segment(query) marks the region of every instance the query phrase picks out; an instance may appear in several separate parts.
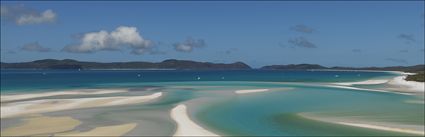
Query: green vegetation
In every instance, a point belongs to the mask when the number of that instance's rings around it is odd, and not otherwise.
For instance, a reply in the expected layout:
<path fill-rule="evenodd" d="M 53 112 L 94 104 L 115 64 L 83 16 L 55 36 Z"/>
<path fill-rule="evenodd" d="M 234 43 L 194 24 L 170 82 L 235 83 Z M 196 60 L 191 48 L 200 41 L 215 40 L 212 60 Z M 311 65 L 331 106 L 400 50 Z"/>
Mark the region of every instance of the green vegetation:
<path fill-rule="evenodd" d="M 425 73 L 424 71 L 415 72 L 418 74 L 412 75 L 407 76 L 406 80 L 408 81 L 412 81 L 425 82 Z"/>

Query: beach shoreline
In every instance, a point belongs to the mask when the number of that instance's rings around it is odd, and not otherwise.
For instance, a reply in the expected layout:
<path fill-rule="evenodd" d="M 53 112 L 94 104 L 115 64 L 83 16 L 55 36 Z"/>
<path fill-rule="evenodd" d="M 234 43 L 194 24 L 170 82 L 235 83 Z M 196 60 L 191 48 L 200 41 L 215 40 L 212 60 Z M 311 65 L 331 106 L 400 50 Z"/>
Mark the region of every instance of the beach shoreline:
<path fill-rule="evenodd" d="M 390 86 L 390 88 L 386 88 L 382 90 L 380 88 L 379 90 L 375 89 L 370 89 L 370 90 L 382 92 L 388 90 L 398 91 L 412 93 L 424 93 L 425 89 L 424 90 L 425 84 L 424 82 L 409 81 L 405 80 L 408 75 L 413 75 L 416 73 L 412 73 L 397 71 L 379 71 L 382 72 L 388 72 L 398 74 L 398 76 L 386 79 L 370 79 L 362 81 L 349 82 L 345 82 L 331 83 L 333 85 L 338 85 L 333 87 L 340 87 L 350 89 L 350 88 L 355 89 L 360 89 L 351 86 L 356 85 L 370 85 L 385 84 Z"/>

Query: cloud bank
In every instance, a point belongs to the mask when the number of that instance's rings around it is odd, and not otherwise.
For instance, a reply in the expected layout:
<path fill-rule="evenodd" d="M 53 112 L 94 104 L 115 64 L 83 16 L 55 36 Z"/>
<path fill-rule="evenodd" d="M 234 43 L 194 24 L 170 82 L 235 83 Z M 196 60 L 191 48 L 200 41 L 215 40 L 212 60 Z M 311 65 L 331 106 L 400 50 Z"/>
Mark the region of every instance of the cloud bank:
<path fill-rule="evenodd" d="M 226 49 L 225 54 L 231 54 L 238 51 L 238 48 L 232 48 L 227 50 Z"/>
<path fill-rule="evenodd" d="M 201 48 L 206 46 L 205 41 L 202 39 L 194 39 L 190 37 L 188 38 L 183 42 L 179 43 L 177 43 L 173 44 L 175 50 L 181 52 L 191 52 L 196 48 Z"/>
<path fill-rule="evenodd" d="M 400 53 L 408 53 L 408 50 L 399 50 Z"/>
<path fill-rule="evenodd" d="M 384 60 L 390 61 L 396 63 L 403 64 L 407 64 L 408 63 L 407 60 L 401 59 L 391 58 L 387 58 Z"/>
<path fill-rule="evenodd" d="M 397 36 L 398 38 L 403 40 L 408 44 L 412 44 L 410 43 L 416 42 L 416 39 L 415 39 L 413 34 L 401 34 Z"/>
<path fill-rule="evenodd" d="M 315 29 L 305 25 L 301 24 L 294 26 L 289 29 L 297 32 L 305 33 L 309 33 L 308 34 L 315 32 L 316 31 Z"/>
<path fill-rule="evenodd" d="M 361 53 L 363 51 L 360 49 L 352 49 L 351 51 L 355 53 Z"/>
<path fill-rule="evenodd" d="M 294 38 L 290 38 L 288 41 L 289 44 L 293 47 L 309 48 L 317 48 L 317 46 L 315 44 L 311 42 L 307 39 L 303 37 L 298 37 Z"/>
<path fill-rule="evenodd" d="M 48 52 L 53 51 L 49 48 L 41 46 L 38 42 L 32 42 L 34 43 L 29 43 L 24 45 L 21 49 L 22 51 L 37 52 Z"/>
<path fill-rule="evenodd" d="M 57 17 L 56 13 L 52 10 L 48 9 L 42 12 L 26 7 L 21 5 L 13 6 L 7 5 L 9 6 L 3 6 L 2 4 L 1 9 L 1 18 L 7 21 L 11 21 L 18 25 L 40 24 L 47 23 L 52 23 L 56 21 Z"/>
<path fill-rule="evenodd" d="M 122 26 L 118 26 L 114 31 L 109 32 L 105 30 L 101 30 L 96 32 L 91 32 L 83 34 L 81 38 L 79 38 L 79 44 L 65 46 L 62 51 L 74 53 L 93 53 L 99 51 L 113 51 L 122 50 L 126 48 L 130 49 L 132 54 L 140 54 L 149 53 L 154 45 L 152 41 L 144 39 L 139 33 L 137 27 Z"/>

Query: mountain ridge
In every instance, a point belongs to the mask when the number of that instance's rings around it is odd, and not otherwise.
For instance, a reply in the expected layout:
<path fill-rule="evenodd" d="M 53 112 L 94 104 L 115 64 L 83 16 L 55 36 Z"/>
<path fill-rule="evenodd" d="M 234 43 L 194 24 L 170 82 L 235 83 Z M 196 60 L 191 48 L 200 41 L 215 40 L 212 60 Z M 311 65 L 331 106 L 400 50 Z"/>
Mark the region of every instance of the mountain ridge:
<path fill-rule="evenodd" d="M 122 62 L 113 62 L 107 63 L 97 62 L 79 61 L 71 59 L 65 59 L 61 60 L 53 59 L 44 59 L 38 60 L 28 62 L 12 63 L 7 63 L 1 62 L 1 68 L 4 69 L 253 69 L 246 64 L 242 62 L 227 63 L 219 63 L 201 62 L 186 60 L 168 59 L 161 62 L 146 62 L 142 61 Z"/>
<path fill-rule="evenodd" d="M 60 60 L 56 59 L 42 59 L 28 62 L 8 63 L 1 62 L 1 69 L 195 69 L 193 70 L 199 69 L 224 70 L 228 69 L 232 70 L 237 69 L 253 69 L 248 65 L 242 62 L 226 63 L 220 63 L 202 62 L 189 60 L 167 59 L 160 62 L 133 61 L 125 62 L 110 62 L 108 63 L 102 62 L 80 61 L 72 59 L 64 59 Z M 315 64 L 305 64 L 270 65 L 264 66 L 257 69 L 264 70 L 316 70 L 320 69 L 337 70 L 372 70 L 393 71 L 416 72 L 420 71 L 424 71 L 424 64 L 409 66 L 400 66 L 378 67 L 342 67 L 338 66 L 332 67 L 326 67 L 321 65 Z"/>

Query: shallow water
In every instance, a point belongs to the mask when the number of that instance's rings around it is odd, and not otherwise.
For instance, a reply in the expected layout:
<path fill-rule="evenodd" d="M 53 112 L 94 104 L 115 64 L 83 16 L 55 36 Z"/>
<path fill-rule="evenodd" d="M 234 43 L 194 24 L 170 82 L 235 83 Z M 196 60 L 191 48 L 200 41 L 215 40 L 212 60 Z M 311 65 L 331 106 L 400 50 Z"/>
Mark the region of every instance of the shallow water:
<path fill-rule="evenodd" d="M 366 92 L 353 90 L 326 88 L 297 87 L 292 90 L 288 91 L 261 93 L 254 95 L 241 95 L 226 102 L 219 103 L 215 106 L 208 108 L 202 108 L 197 116 L 201 121 L 205 121 L 210 128 L 216 128 L 224 134 L 239 135 L 257 135 L 261 136 L 276 135 L 378 135 L 402 135 L 389 132 L 364 130 L 345 126 L 337 126 L 354 130 L 351 132 L 344 132 L 331 128 L 338 125 L 330 126 L 321 132 L 317 132 L 310 127 L 304 126 L 302 122 L 313 123 L 314 121 L 297 117 L 296 114 L 301 113 L 319 113 L 322 115 L 338 117 L 354 117 L 358 120 L 382 122 L 389 122 L 403 124 L 423 125 L 424 119 L 424 106 L 420 104 L 407 104 L 402 102 L 415 97 L 386 93 Z M 286 123 L 288 119 L 293 119 Z M 291 85 L 283 85 L 286 87 Z"/>
<path fill-rule="evenodd" d="M 334 124 L 302 117 L 297 114 L 313 114 L 320 116 L 355 119 L 361 121 L 383 122 L 404 125 L 424 125 L 424 104 L 418 103 L 408 103 L 409 100 L 423 100 L 423 97 L 370 91 L 325 87 L 327 83 L 358 81 L 370 79 L 382 79 L 397 76 L 395 73 L 379 72 L 305 71 L 276 71 L 254 70 L 211 71 L 157 70 L 123 70 L 115 71 L 105 70 L 97 71 L 51 70 L 1 70 L 1 94 L 20 94 L 40 92 L 52 92 L 73 89 L 84 89 L 88 88 L 105 89 L 122 88 L 129 89 L 129 92 L 97 95 L 67 95 L 37 98 L 29 100 L 114 96 L 130 96 L 145 95 L 157 92 L 163 92 L 163 96 L 151 102 L 129 105 L 108 107 L 90 108 L 52 112 L 42 114 L 49 116 L 70 116 L 83 122 L 75 130 L 86 131 L 96 127 L 128 123 L 133 122 L 138 123 L 137 127 L 125 135 L 172 135 L 175 131 L 176 125 L 169 115 L 170 110 L 177 105 L 182 103 L 187 104 L 192 120 L 208 130 L 221 135 L 360 135 L 410 135 L 408 134 L 353 127 Z M 26 116 L 2 119 L 2 130 L 15 126 Z M 245 89 L 270 89 L 271 91 L 258 93 L 242 94 L 234 94 L 235 91 Z M 360 86 L 361 87 L 375 89 L 381 88 L 386 85 Z"/>

